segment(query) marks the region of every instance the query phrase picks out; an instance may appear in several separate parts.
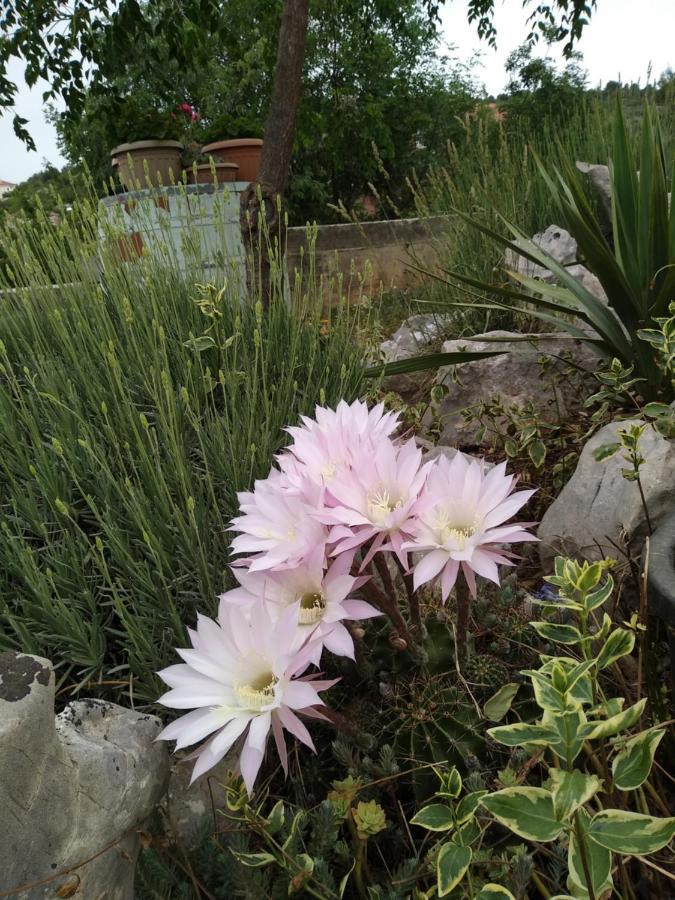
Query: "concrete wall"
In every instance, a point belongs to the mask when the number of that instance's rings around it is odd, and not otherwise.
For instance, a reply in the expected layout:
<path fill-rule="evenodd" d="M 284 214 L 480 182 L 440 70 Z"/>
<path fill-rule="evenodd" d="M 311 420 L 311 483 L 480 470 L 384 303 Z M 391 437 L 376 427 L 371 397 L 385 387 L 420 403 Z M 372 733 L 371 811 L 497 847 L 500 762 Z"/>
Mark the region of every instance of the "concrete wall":
<path fill-rule="evenodd" d="M 289 228 L 287 235 L 287 256 L 289 275 L 292 279 L 294 271 L 307 272 L 307 253 L 310 246 L 314 245 L 316 275 L 332 279 L 331 292 L 333 301 L 348 291 L 354 298 L 358 292 L 359 275 L 364 276 L 363 292 L 369 295 L 379 292 L 381 284 L 383 291 L 412 289 L 422 276 L 409 266 L 412 262 L 422 266 L 433 266 L 437 260 L 435 247 L 447 228 L 447 217 L 433 217 L 426 219 L 417 218 L 317 226 L 313 228 Z"/>

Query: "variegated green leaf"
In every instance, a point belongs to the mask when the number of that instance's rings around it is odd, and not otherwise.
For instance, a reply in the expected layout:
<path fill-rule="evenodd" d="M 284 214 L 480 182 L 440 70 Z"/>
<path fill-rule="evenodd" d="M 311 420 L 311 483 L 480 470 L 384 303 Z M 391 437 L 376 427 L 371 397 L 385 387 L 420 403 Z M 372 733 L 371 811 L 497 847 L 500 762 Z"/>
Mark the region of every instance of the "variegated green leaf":
<path fill-rule="evenodd" d="M 578 810 L 578 825 L 585 839 L 585 845 L 586 861 L 595 898 L 604 897 L 607 891 L 611 891 L 613 885 L 611 874 L 611 851 L 586 838 L 590 817 L 584 810 Z M 576 832 L 571 832 L 568 854 L 568 872 L 567 887 L 576 900 L 588 900 L 591 894 L 588 890 L 586 876 L 579 848 L 579 841 Z"/>
<path fill-rule="evenodd" d="M 586 717 L 581 707 L 570 711 L 562 713 L 553 712 L 549 710 L 544 711 L 542 722 L 546 725 L 555 729 L 557 733 L 557 740 L 551 743 L 551 747 L 558 756 L 564 761 L 570 763 L 574 761 L 583 747 L 583 729 L 586 723 Z"/>
<path fill-rule="evenodd" d="M 637 813 L 620 810 L 603 810 L 595 815 L 588 826 L 588 836 L 601 846 L 611 851 L 627 855 L 647 855 L 657 851 L 668 844 L 675 835 L 675 817 L 667 818 L 658 818 Z"/>
<path fill-rule="evenodd" d="M 612 771 L 614 784 L 622 790 L 633 790 L 640 786 L 648 777 L 651 770 L 656 750 L 665 733 L 665 728 L 640 734 L 628 741 L 625 747 L 614 759 L 612 763 Z"/>
<path fill-rule="evenodd" d="M 485 884 L 476 896 L 476 900 L 516 900 L 513 894 L 503 886 L 493 883 Z"/>
<path fill-rule="evenodd" d="M 540 746 L 546 746 L 558 738 L 557 732 L 551 727 L 545 725 L 524 723 L 515 723 L 511 725 L 499 726 L 488 729 L 487 734 L 496 741 L 504 745 L 514 747 L 529 744 Z"/>
<path fill-rule="evenodd" d="M 563 823 L 558 820 L 554 813 L 552 793 L 541 788 L 531 787 L 514 787 L 505 789 L 484 797 L 481 803 L 500 823 L 521 837 L 531 840 L 545 842 L 556 840 L 563 827 Z"/>
<path fill-rule="evenodd" d="M 635 641 L 635 636 L 633 632 L 625 629 L 616 629 L 609 636 L 597 656 L 597 666 L 598 670 L 604 669 L 622 657 L 628 655 L 632 652 Z"/>
<path fill-rule="evenodd" d="M 595 591 L 587 595 L 585 604 L 588 611 L 592 611 L 601 606 L 611 597 L 614 586 L 614 582 L 612 576 L 608 574 L 606 581 Z"/>
<path fill-rule="evenodd" d="M 481 829 L 479 824 L 475 817 L 472 817 L 462 825 L 452 835 L 451 840 L 455 843 L 465 846 L 470 846 L 481 835 Z"/>
<path fill-rule="evenodd" d="M 637 703 L 623 711 L 604 720 L 587 722 L 581 729 L 584 740 L 589 740 L 608 737 L 612 736 L 635 725 L 643 713 L 647 700 L 644 698 Z"/>
<path fill-rule="evenodd" d="M 565 710 L 566 706 L 566 696 L 554 687 L 550 678 L 545 674 L 538 670 L 524 670 L 522 674 L 528 676 L 532 683 L 535 700 L 541 708 L 561 712 Z"/>
<path fill-rule="evenodd" d="M 441 832 L 451 830 L 454 826 L 454 822 L 450 808 L 445 804 L 435 803 L 426 806 L 419 810 L 411 820 L 411 824 L 417 825 L 431 831 Z"/>
<path fill-rule="evenodd" d="M 551 784 L 551 789 L 553 797 L 554 813 L 559 821 L 566 821 L 579 808 L 589 801 L 602 787 L 602 782 L 597 776 L 585 774 L 577 770 L 568 771 L 556 768 L 551 768 L 548 773 Z"/>
<path fill-rule="evenodd" d="M 452 843 L 446 843 L 440 850 L 437 861 L 437 874 L 438 896 L 442 897 L 447 895 L 461 882 L 471 862 L 472 854 L 471 848 Z"/>
<path fill-rule="evenodd" d="M 574 626 L 552 623 L 535 621 L 529 623 L 542 638 L 546 640 L 567 645 L 574 645 L 580 642 L 582 638 L 580 631 Z"/>
<path fill-rule="evenodd" d="M 474 815 L 479 805 L 482 798 L 489 792 L 485 790 L 480 790 L 466 794 L 458 804 L 455 810 L 456 821 L 459 826 L 467 821 Z"/>

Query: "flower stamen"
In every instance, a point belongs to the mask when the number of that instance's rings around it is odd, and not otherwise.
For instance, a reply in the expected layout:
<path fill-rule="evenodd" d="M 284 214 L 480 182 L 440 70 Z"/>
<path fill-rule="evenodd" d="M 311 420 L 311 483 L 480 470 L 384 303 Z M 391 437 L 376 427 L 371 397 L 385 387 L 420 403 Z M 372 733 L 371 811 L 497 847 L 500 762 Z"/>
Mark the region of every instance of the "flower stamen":
<path fill-rule="evenodd" d="M 278 680 L 271 672 L 267 671 L 254 678 L 249 682 L 244 684 L 235 686 L 235 690 L 241 707 L 258 710 L 267 705 L 274 699 L 274 690 Z"/>
<path fill-rule="evenodd" d="M 325 598 L 321 592 L 311 592 L 303 595 L 300 599 L 300 605 L 298 619 L 299 624 L 304 625 L 311 625 L 315 624 L 322 619 L 326 609 L 326 602 Z"/>

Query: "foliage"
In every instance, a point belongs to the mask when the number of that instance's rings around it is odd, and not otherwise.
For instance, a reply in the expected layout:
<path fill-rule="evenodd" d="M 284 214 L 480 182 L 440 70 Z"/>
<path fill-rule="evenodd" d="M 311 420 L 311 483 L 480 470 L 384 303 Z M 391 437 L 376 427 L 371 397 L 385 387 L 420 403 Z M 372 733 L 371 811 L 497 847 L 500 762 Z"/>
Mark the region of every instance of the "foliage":
<path fill-rule="evenodd" d="M 532 44 L 526 44 L 509 54 L 505 67 L 509 77 L 505 98 L 500 98 L 500 104 L 511 125 L 532 130 L 544 121 L 555 124 L 561 130 L 574 120 L 577 106 L 584 102 L 584 93 L 586 86 L 586 76 L 581 66 L 581 55 L 576 53 L 567 62 L 562 72 L 558 72 L 550 59 L 534 57 Z"/>
<path fill-rule="evenodd" d="M 0 574 L 0 646 L 53 658 L 62 686 L 147 701 L 157 697 L 156 669 L 167 663 L 198 608 L 209 612 L 224 584 L 227 551 L 226 526 L 236 507 L 236 494 L 268 469 L 271 456 L 284 443 L 283 426 L 321 401 L 355 395 L 360 381 L 360 354 L 352 335 L 358 318 L 338 312 L 322 323 L 322 288 L 311 279 L 292 288 L 293 309 L 282 300 L 283 279 L 278 268 L 273 276 L 275 298 L 265 315 L 259 302 L 241 303 L 236 275 L 226 266 L 212 271 L 218 285 L 195 287 L 200 270 L 188 260 L 185 272 L 147 255 L 132 263 L 120 261 L 120 238 L 113 225 L 104 235 L 96 206 L 79 205 L 55 227 L 44 214 L 34 225 L 5 225 L 0 238 L 9 260 L 1 279 L 3 314 L 0 324 Z"/>
<path fill-rule="evenodd" d="M 669 166 L 665 157 L 656 113 L 648 106 L 644 111 L 640 157 L 640 179 L 621 110 L 617 104 L 611 165 L 613 249 L 608 242 L 599 219 L 587 199 L 571 162 L 564 161 L 560 170 L 549 176 L 540 160 L 538 166 L 587 267 L 597 276 L 608 298 L 608 307 L 515 226 L 500 217 L 512 236 L 511 240 L 459 211 L 459 215 L 477 230 L 513 252 L 553 272 L 559 283 L 554 285 L 514 272 L 509 273 L 525 290 L 487 284 L 474 277 L 450 270 L 447 276 L 475 290 L 487 291 L 498 298 L 479 304 L 472 300 L 459 305 L 478 305 L 488 309 L 518 311 L 527 308 L 530 315 L 595 346 L 602 353 L 634 368 L 635 375 L 643 380 L 641 392 L 648 401 L 662 397 L 667 403 L 672 395 L 672 379 L 666 375 L 660 351 L 637 333 L 642 329 L 653 330 L 657 318 L 663 318 L 670 304 L 675 277 L 675 211 L 668 206 Z"/>
<path fill-rule="evenodd" d="M 612 595 L 613 581 L 605 563 L 581 564 L 557 557 L 554 574 L 545 580 L 558 591 L 555 600 L 535 601 L 555 616 L 532 624 L 539 636 L 552 644 L 562 645 L 562 655 L 543 655 L 540 668 L 523 672 L 530 679 L 541 717 L 533 722 L 521 721 L 488 729 L 488 736 L 506 747 L 520 747 L 548 768 L 545 782 L 540 786 L 515 784 L 494 792 L 483 790 L 468 793 L 460 799 L 462 784 L 457 771 L 438 775 L 441 783 L 435 801 L 418 811 L 410 822 L 427 830 L 450 834 L 450 840 L 441 845 L 436 864 L 439 897 L 462 885 L 467 897 L 476 897 L 471 866 L 475 847 L 480 845 L 488 825 L 477 816 L 482 807 L 500 824 L 525 840 L 541 843 L 563 840 L 567 841 L 568 890 L 574 898 L 599 898 L 612 889 L 613 857 L 653 855 L 675 837 L 675 819 L 651 816 L 642 786 L 647 784 L 655 752 L 666 731 L 657 725 L 634 734 L 629 733 L 645 713 L 645 698 L 624 710 L 624 697 L 606 698 L 601 674 L 633 650 L 635 626 L 613 628 L 610 616 L 605 612 L 599 629 L 592 623 Z M 500 690 L 494 699 L 501 698 L 498 716 L 503 717 L 516 692 Z M 575 621 L 575 625 L 555 621 L 563 610 Z M 606 800 L 621 807 L 607 809 Z"/>

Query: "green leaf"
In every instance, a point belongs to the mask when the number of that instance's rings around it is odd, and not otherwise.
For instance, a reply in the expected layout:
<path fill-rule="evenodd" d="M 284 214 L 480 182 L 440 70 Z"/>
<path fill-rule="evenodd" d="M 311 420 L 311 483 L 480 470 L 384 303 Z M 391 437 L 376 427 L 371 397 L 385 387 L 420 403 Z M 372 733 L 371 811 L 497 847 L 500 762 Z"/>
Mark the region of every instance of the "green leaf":
<path fill-rule="evenodd" d="M 484 790 L 480 790 L 466 794 L 458 804 L 455 813 L 457 824 L 462 825 L 474 815 L 483 797 L 487 795 L 488 791 Z"/>
<path fill-rule="evenodd" d="M 547 452 L 545 444 L 540 440 L 536 440 L 528 446 L 528 453 L 531 460 L 535 467 L 536 468 L 540 468 L 544 463 L 546 458 Z"/>
<path fill-rule="evenodd" d="M 481 834 L 481 828 L 476 818 L 471 818 L 460 826 L 456 832 L 451 837 L 452 842 L 464 846 L 470 846 Z"/>
<path fill-rule="evenodd" d="M 284 803 L 280 800 L 275 805 L 267 818 L 267 825 L 266 830 L 272 835 L 276 834 L 283 826 L 285 819 L 285 814 Z"/>
<path fill-rule="evenodd" d="M 670 416 L 672 411 L 668 405 L 656 402 L 652 402 L 645 405 L 642 410 L 643 414 L 651 418 L 656 418 L 662 416 Z"/>
<path fill-rule="evenodd" d="M 551 768 L 548 773 L 551 784 L 555 817 L 561 821 L 566 821 L 580 807 L 589 801 L 602 787 L 602 782 L 597 776 L 585 774 L 578 770 L 568 771 L 556 768 Z"/>
<path fill-rule="evenodd" d="M 668 844 L 675 835 L 675 817 L 661 818 L 620 810 L 603 810 L 595 815 L 591 821 L 588 830 L 589 837 L 601 846 L 611 851 L 627 855 L 646 855 L 657 851 Z"/>
<path fill-rule="evenodd" d="M 609 737 L 614 735 L 631 727 L 640 719 L 648 699 L 644 698 L 637 703 L 623 711 L 604 720 L 588 722 L 581 727 L 581 733 L 584 740 L 588 740 Z"/>
<path fill-rule="evenodd" d="M 619 628 L 612 632 L 601 649 L 597 657 L 597 665 L 598 671 L 607 667 L 622 657 L 628 655 L 632 652 L 635 641 L 635 637 L 634 632 Z"/>
<path fill-rule="evenodd" d="M 582 636 L 579 630 L 574 626 L 536 621 L 529 623 L 541 637 L 545 640 L 568 645 L 573 645 L 578 643 L 582 640 Z"/>
<path fill-rule="evenodd" d="M 389 363 L 384 363 L 369 367 L 363 372 L 367 378 L 400 374 L 405 374 L 419 371 L 436 370 L 442 367 L 470 362 L 505 354 L 507 351 L 457 352 L 426 354 L 411 357 L 407 359 Z"/>
<path fill-rule="evenodd" d="M 518 683 L 507 683 L 502 687 L 491 697 L 484 703 L 483 712 L 485 718 L 496 722 L 501 720 L 507 714 L 518 691 L 520 686 Z"/>
<path fill-rule="evenodd" d="M 612 859 L 611 852 L 593 841 L 586 838 L 585 843 L 586 861 L 594 894 L 596 898 L 604 896 L 607 891 L 612 889 L 611 865 Z M 588 900 L 590 895 L 587 887 L 587 883 L 579 847 L 579 842 L 577 834 L 574 830 L 570 835 L 570 840 L 568 854 L 568 873 L 567 887 L 571 894 L 579 900 Z M 583 837 L 587 834 L 590 818 L 585 810 L 579 810 L 576 818 Z"/>
<path fill-rule="evenodd" d="M 603 605 L 611 596 L 614 586 L 614 582 L 612 577 L 608 575 L 607 579 L 603 585 L 595 591 L 587 595 L 585 604 L 587 611 L 591 611 Z"/>
<path fill-rule="evenodd" d="M 431 831 L 448 831 L 454 827 L 454 823 L 451 811 L 447 805 L 438 803 L 434 803 L 426 806 L 419 810 L 411 820 L 411 824 L 417 825 Z"/>
<path fill-rule="evenodd" d="M 503 886 L 493 883 L 489 883 L 484 885 L 480 891 L 476 896 L 476 900 L 503 900 L 516 900 L 513 894 Z"/>
<path fill-rule="evenodd" d="M 633 790 L 640 786 L 647 778 L 651 770 L 656 750 L 665 733 L 665 729 L 643 732 L 629 740 L 623 750 L 616 755 L 612 763 L 612 771 L 614 784 L 622 790 Z"/>
<path fill-rule="evenodd" d="M 440 850 L 437 861 L 437 874 L 438 896 L 442 897 L 447 895 L 461 882 L 471 862 L 472 852 L 470 848 L 447 842 Z"/>
<path fill-rule="evenodd" d="M 184 342 L 182 346 L 200 353 L 212 348 L 212 347 L 217 346 L 215 340 L 211 337 L 207 335 L 191 338 Z"/>
<path fill-rule="evenodd" d="M 550 678 L 540 671 L 536 670 L 523 670 L 522 674 L 528 675 L 531 679 L 536 702 L 543 709 L 547 709 L 559 711 L 564 711 L 566 707 L 566 700 L 564 695 L 554 687 Z"/>
<path fill-rule="evenodd" d="M 598 463 L 612 457 L 620 450 L 622 446 L 620 442 L 610 442 L 600 446 L 593 451 L 594 458 Z"/>
<path fill-rule="evenodd" d="M 515 787 L 504 789 L 483 798 L 481 804 L 503 825 L 522 838 L 543 842 L 555 840 L 563 829 L 563 823 L 558 820 L 554 813 L 552 793 L 541 788 L 531 787 Z"/>
<path fill-rule="evenodd" d="M 522 746 L 526 744 L 533 744 L 539 746 L 547 746 L 558 739 L 558 733 L 551 727 L 540 724 L 533 724 L 520 722 L 509 725 L 493 727 L 487 730 L 487 734 L 494 740 L 503 745 L 513 747 Z"/>
<path fill-rule="evenodd" d="M 542 718 L 546 725 L 556 728 L 558 739 L 551 747 L 565 762 L 572 763 L 581 751 L 584 742 L 583 729 L 586 723 L 586 717 L 580 707 L 563 713 L 554 713 L 546 710 Z"/>
<path fill-rule="evenodd" d="M 519 451 L 518 443 L 512 438 L 507 438 L 504 442 L 504 451 L 508 457 L 513 458 L 517 456 Z"/>
<path fill-rule="evenodd" d="M 242 864 L 248 867 L 263 867 L 271 863 L 275 862 L 275 857 L 271 854 L 266 852 L 252 853 L 241 852 L 231 849 L 233 856 Z"/>

